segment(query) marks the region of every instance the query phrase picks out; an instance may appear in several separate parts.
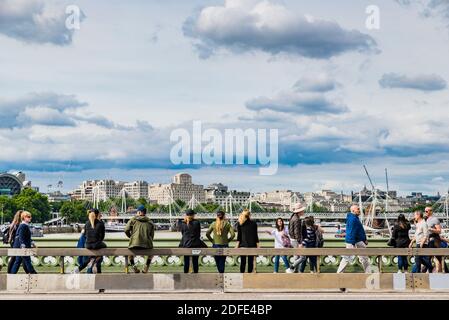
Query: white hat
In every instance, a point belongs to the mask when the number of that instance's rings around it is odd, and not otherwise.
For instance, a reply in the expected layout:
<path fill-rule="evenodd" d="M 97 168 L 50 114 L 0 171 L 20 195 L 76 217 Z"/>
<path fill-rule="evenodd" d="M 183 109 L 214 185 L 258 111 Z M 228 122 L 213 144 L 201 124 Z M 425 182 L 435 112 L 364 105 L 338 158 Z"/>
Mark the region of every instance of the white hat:
<path fill-rule="evenodd" d="M 305 208 L 301 203 L 296 203 L 293 207 L 292 212 L 293 210 L 293 214 L 294 213 L 304 212 L 306 210 L 306 206 Z"/>

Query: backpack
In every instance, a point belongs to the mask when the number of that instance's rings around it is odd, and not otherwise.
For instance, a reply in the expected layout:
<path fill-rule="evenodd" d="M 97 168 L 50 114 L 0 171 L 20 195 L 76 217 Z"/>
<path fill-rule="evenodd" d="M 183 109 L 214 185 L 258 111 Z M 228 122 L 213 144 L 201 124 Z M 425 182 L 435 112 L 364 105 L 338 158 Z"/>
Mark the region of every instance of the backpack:
<path fill-rule="evenodd" d="M 9 233 L 10 227 L 8 227 L 3 230 L 2 231 L 2 238 L 3 244 L 9 244 Z"/>
<path fill-rule="evenodd" d="M 316 243 L 316 247 L 321 248 L 324 246 L 324 239 L 323 235 L 318 226 L 315 226 Z"/>

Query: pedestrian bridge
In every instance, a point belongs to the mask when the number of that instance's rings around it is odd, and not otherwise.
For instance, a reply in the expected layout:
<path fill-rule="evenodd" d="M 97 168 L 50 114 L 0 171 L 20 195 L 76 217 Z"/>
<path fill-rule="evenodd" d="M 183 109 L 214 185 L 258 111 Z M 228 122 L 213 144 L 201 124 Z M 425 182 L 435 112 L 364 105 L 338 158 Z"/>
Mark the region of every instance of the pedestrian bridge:
<path fill-rule="evenodd" d="M 199 249 L 169 248 L 145 250 L 135 250 L 110 248 L 99 250 L 55 248 L 39 248 L 35 249 L 0 249 L 0 256 L 17 256 L 58 257 L 59 265 L 59 273 L 30 275 L 22 274 L 12 275 L 0 274 L 0 292 L 25 293 L 87 293 L 103 291 L 144 292 L 291 292 L 339 290 L 339 288 L 367 292 L 416 292 L 423 291 L 432 292 L 449 291 L 449 274 L 401 274 L 384 272 L 384 258 L 400 255 L 411 256 L 424 255 L 449 256 L 449 249 L 417 249 L 375 248 L 355 249 L 333 248 L 293 249 L 248 249 L 244 248 L 232 249 Z M 372 258 L 372 262 L 377 268 L 376 273 L 347 273 L 343 274 L 329 273 L 321 273 L 319 268 L 316 274 L 283 274 L 261 273 L 244 274 L 228 273 L 224 274 L 210 273 L 189 274 L 173 273 L 127 274 L 128 256 L 181 256 L 185 255 L 210 256 L 233 256 L 248 255 L 257 257 L 279 255 L 315 255 L 321 258 L 349 255 L 365 255 Z M 66 274 L 67 257 L 86 256 L 124 257 L 124 273 L 82 274 Z"/>
<path fill-rule="evenodd" d="M 252 219 L 257 220 L 274 220 L 278 218 L 289 219 L 293 213 L 289 212 L 275 212 L 277 213 L 269 212 L 253 212 L 251 215 Z M 326 220 L 345 220 L 348 212 L 320 212 L 314 213 L 310 213 L 305 213 L 305 215 L 312 216 L 317 219 Z M 183 218 L 183 213 L 172 213 L 171 215 L 168 213 L 154 212 L 147 215 L 152 219 L 157 220 L 171 220 Z M 396 219 L 401 212 L 389 212 L 387 213 L 380 213 L 374 218 L 383 220 L 386 219 Z M 214 213 L 198 212 L 195 217 L 200 220 L 212 220 L 216 218 L 216 214 Z M 123 214 L 115 217 L 105 214 L 102 218 L 106 220 L 113 219 L 130 219 L 134 215 L 127 215 Z M 440 219 L 447 219 L 449 218 L 445 212 L 437 212 L 433 215 Z M 227 212 L 227 217 L 233 219 L 237 219 L 239 212 L 232 214 Z M 403 213 L 407 217 L 412 218 L 413 213 Z"/>

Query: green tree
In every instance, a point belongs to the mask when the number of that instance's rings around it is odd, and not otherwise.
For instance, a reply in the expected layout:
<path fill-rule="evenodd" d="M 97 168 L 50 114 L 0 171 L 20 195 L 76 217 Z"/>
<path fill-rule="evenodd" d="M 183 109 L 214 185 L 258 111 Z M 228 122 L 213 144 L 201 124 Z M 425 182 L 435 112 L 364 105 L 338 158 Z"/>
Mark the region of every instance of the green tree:
<path fill-rule="evenodd" d="M 82 201 L 77 201 L 76 200 L 72 201 L 64 202 L 60 210 L 61 217 L 62 217 L 66 218 L 69 223 L 85 223 L 87 220 L 87 203 Z"/>
<path fill-rule="evenodd" d="M 252 212 L 258 213 L 265 212 L 265 209 L 258 204 L 257 202 L 253 202 L 251 205 L 251 208 Z"/>
<path fill-rule="evenodd" d="M 184 208 L 186 206 L 186 202 L 182 200 L 178 199 L 176 201 L 175 199 L 175 204 L 181 208 Z"/>
<path fill-rule="evenodd" d="M 44 222 L 50 219 L 51 213 L 51 207 L 46 196 L 34 190 L 29 188 L 25 188 L 20 194 L 13 196 L 12 200 L 15 208 L 18 210 L 22 209 L 30 212 L 33 216 L 33 222 Z"/>
<path fill-rule="evenodd" d="M 15 213 L 16 209 L 13 202 L 11 198 L 7 196 L 0 196 L 0 215 L 3 214 L 3 221 L 6 222 L 11 222 Z"/>
<path fill-rule="evenodd" d="M 52 212 L 60 212 L 60 210 L 65 201 L 56 201 L 58 202 L 54 202 L 50 204 Z"/>
<path fill-rule="evenodd" d="M 144 205 L 146 208 L 148 205 L 148 201 L 144 198 L 139 198 L 137 201 L 137 205 Z"/>
<path fill-rule="evenodd" d="M 312 206 L 312 212 L 314 213 L 318 213 L 327 212 L 328 210 L 326 208 L 314 203 Z"/>

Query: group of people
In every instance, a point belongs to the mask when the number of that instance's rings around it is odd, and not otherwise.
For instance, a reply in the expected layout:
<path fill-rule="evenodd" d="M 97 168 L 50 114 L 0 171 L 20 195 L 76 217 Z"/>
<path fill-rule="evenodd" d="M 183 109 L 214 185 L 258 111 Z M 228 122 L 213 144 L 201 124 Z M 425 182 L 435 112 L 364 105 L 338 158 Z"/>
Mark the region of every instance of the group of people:
<path fill-rule="evenodd" d="M 285 248 L 318 248 L 324 246 L 323 231 L 315 222 L 312 216 L 304 217 L 306 208 L 300 204 L 295 204 L 287 227 L 282 218 L 278 218 L 273 231 L 267 231 L 274 239 L 274 247 L 278 249 Z M 416 227 L 415 236 L 410 240 L 409 235 L 411 225 L 403 214 L 399 215 L 392 232 L 392 236 L 388 244 L 397 248 L 413 247 L 415 243 L 417 248 L 434 248 L 447 247 L 448 240 L 441 236 L 441 226 L 439 220 L 433 215 L 431 207 L 427 207 L 424 214 L 420 211 L 415 211 L 413 223 Z M 235 248 L 260 248 L 257 223 L 251 219 L 251 212 L 246 209 L 240 215 L 235 227 L 225 217 L 224 211 L 219 211 L 214 222 L 209 227 L 205 235 L 215 248 L 227 248 L 237 235 Z M 147 216 L 146 207 L 142 205 L 137 208 L 136 215 L 126 224 L 125 233 L 129 239 L 129 249 L 133 250 L 152 249 L 156 226 Z M 95 250 L 106 248 L 105 240 L 105 226 L 98 209 L 90 209 L 88 213 L 88 219 L 79 239 L 77 247 Z M 31 248 L 35 247 L 29 226 L 32 218 L 31 213 L 21 210 L 16 213 L 7 235 L 7 239 L 12 248 Z M 182 235 L 179 248 L 203 248 L 207 247 L 201 236 L 201 224 L 195 217 L 195 212 L 190 209 L 185 212 L 184 218 L 178 222 L 178 229 Z M 361 209 L 356 205 L 352 205 L 346 219 L 345 248 L 366 248 L 368 244 L 364 228 L 359 218 Z M 286 255 L 276 255 L 274 259 L 274 273 L 279 272 L 279 263 L 282 258 L 287 273 L 304 272 L 308 261 L 312 273 L 317 272 L 317 256 L 295 256 L 292 264 Z M 416 256 L 412 272 L 440 272 L 448 270 L 441 257 Z M 102 256 L 78 257 L 78 266 L 73 270 L 76 274 L 87 268 L 87 273 L 101 273 Z M 8 265 L 8 273 L 17 273 L 22 264 L 26 273 L 36 273 L 29 256 L 10 258 Z M 253 272 L 256 265 L 254 256 L 240 256 L 240 273 Z M 199 273 L 199 256 L 184 256 L 184 273 L 189 273 L 192 266 L 193 273 Z M 140 270 L 135 262 L 134 256 L 128 256 L 129 266 L 135 273 L 147 273 L 151 264 L 152 256 L 147 257 L 144 268 Z M 354 262 L 355 256 L 343 256 L 336 272 L 343 273 L 348 264 Z M 407 272 L 409 267 L 407 256 L 398 256 L 398 272 Z M 216 266 L 219 273 L 225 273 L 226 256 L 215 256 Z M 365 272 L 371 272 L 369 257 L 359 255 L 359 260 Z"/>
<path fill-rule="evenodd" d="M 399 215 L 393 229 L 392 236 L 388 245 L 398 248 L 412 248 L 414 245 L 417 248 L 448 248 L 448 240 L 442 236 L 442 229 L 439 219 L 433 215 L 433 211 L 432 207 L 426 207 L 424 211 L 415 211 L 413 220 L 409 223 L 403 214 Z M 431 272 L 445 272 L 449 271 L 441 256 L 416 256 L 414 266 L 413 264 L 412 273 Z M 409 266 L 408 260 L 406 256 L 398 256 L 398 272 L 408 272 Z M 409 233 L 411 227 L 411 223 L 415 224 L 415 236 L 410 240 Z"/>

